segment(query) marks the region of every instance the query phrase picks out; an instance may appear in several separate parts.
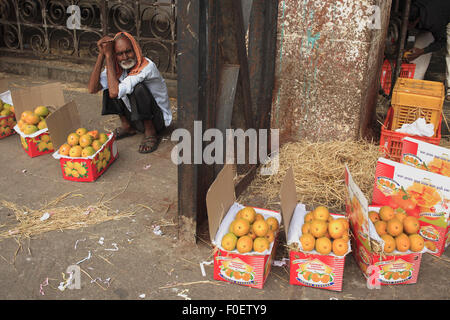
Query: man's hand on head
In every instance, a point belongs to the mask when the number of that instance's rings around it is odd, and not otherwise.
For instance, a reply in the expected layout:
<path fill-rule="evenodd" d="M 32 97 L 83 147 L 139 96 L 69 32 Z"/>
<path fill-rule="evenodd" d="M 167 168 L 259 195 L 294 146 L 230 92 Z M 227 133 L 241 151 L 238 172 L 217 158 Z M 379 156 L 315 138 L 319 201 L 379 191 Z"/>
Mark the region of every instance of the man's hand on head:
<path fill-rule="evenodd" d="M 108 36 L 104 36 L 99 40 L 97 41 L 97 45 L 99 53 L 100 54 L 105 55 L 107 52 L 106 53 L 107 49 L 109 54 L 110 53 L 113 51 L 109 52 L 109 50 L 113 50 L 113 44 L 114 40 L 113 38 Z"/>

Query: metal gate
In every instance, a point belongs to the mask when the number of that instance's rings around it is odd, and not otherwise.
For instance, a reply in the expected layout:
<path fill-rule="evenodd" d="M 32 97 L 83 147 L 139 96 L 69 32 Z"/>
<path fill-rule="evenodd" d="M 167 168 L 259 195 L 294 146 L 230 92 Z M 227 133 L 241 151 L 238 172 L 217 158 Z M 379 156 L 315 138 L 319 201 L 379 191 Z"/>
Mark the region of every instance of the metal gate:
<path fill-rule="evenodd" d="M 2 35 L 0 41 L 0 50 L 2 54 L 10 54 L 35 57 L 48 60 L 55 59 L 81 63 L 88 61 L 95 61 L 98 51 L 95 43 L 104 35 L 113 35 L 119 31 L 126 31 L 133 35 L 142 47 L 143 54 L 154 61 L 165 78 L 176 79 L 176 0 L 165 0 L 161 1 L 149 0 L 132 1 L 128 0 L 99 0 L 95 1 L 77 0 L 0 0 L 0 31 Z"/>

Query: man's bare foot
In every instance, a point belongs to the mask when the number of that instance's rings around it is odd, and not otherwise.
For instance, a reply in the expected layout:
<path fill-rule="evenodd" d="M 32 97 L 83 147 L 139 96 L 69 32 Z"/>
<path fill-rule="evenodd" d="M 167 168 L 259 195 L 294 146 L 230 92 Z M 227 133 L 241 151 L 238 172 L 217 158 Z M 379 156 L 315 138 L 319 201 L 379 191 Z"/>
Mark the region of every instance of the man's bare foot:
<path fill-rule="evenodd" d="M 127 137 L 132 136 L 136 134 L 136 130 L 134 128 L 130 127 L 127 129 L 126 129 L 122 127 L 119 127 L 114 130 L 115 137 L 116 135 L 116 140 L 119 140 Z"/>

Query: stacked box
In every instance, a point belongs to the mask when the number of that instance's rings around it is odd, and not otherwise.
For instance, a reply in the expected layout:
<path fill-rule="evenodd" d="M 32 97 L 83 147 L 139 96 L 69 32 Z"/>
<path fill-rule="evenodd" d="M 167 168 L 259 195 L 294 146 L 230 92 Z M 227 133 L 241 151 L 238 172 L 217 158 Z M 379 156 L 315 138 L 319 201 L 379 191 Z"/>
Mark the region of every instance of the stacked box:
<path fill-rule="evenodd" d="M 412 136 L 408 134 L 394 131 L 390 129 L 392 125 L 393 116 L 394 112 L 392 106 L 388 111 L 384 124 L 381 128 L 380 143 L 380 150 L 384 153 L 384 157 L 394 161 L 400 161 L 401 157 L 402 150 L 403 144 L 403 140 L 407 137 L 413 137 L 420 140 L 425 141 L 432 144 L 439 145 L 441 138 L 441 122 L 439 122 L 438 130 L 435 135 L 431 137 L 421 136 Z"/>
<path fill-rule="evenodd" d="M 445 89 L 443 83 L 439 82 L 413 79 L 399 78 L 394 87 L 391 103 L 394 110 L 393 120 L 391 129 L 395 130 L 402 127 L 402 125 L 412 123 L 419 118 L 425 118 L 426 122 L 434 124 L 435 135 L 436 134 L 441 120 L 441 115 L 445 94 Z"/>
<path fill-rule="evenodd" d="M 386 95 L 389 95 L 391 90 L 392 70 L 395 66 L 394 62 L 392 68 L 388 59 L 383 61 L 382 70 L 380 80 L 380 85 Z M 410 63 L 402 63 L 400 71 L 399 78 L 414 78 L 415 70 L 417 65 Z"/>
<path fill-rule="evenodd" d="M 437 256 L 441 256 L 448 244 L 449 229 L 450 201 L 450 177 L 445 176 L 400 163 L 394 162 L 386 159 L 380 158 L 377 164 L 375 182 L 373 196 L 373 203 L 379 205 L 389 205 L 394 208 L 403 206 L 407 214 L 418 218 L 421 226 L 419 233 L 425 238 L 429 252 Z M 401 191 L 407 193 L 407 199 L 399 205 L 395 196 Z"/>
<path fill-rule="evenodd" d="M 54 159 L 59 159 L 62 171 L 63 178 L 71 181 L 90 182 L 97 180 L 115 160 L 118 156 L 117 148 L 114 134 L 110 133 L 108 136 L 108 140 L 94 155 L 87 157 L 72 157 L 60 155 L 58 149 L 53 155 Z"/>
<path fill-rule="evenodd" d="M 305 205 L 297 202 L 296 197 L 296 191 L 294 177 L 292 167 L 287 172 L 281 187 L 280 195 L 284 227 L 286 234 L 287 243 L 289 247 L 290 267 L 290 284 L 325 289 L 335 291 L 342 291 L 345 260 L 345 258 L 351 251 L 351 242 L 348 243 L 348 251 L 342 256 L 338 256 L 332 253 L 325 255 L 321 254 L 314 250 L 310 251 L 303 251 L 299 239 L 302 234 L 302 227 L 304 222 L 304 218 L 307 213 Z M 330 214 L 336 219 L 345 216 L 337 214 Z"/>
<path fill-rule="evenodd" d="M 382 249 L 384 246 L 384 242 L 376 231 L 375 227 L 369 217 L 369 211 L 379 211 L 381 205 L 375 206 L 369 206 L 367 200 L 360 189 L 353 180 L 348 167 L 346 167 L 345 176 L 345 180 L 347 192 L 346 209 L 349 219 L 352 232 L 352 241 L 355 260 L 365 276 L 369 281 L 374 281 L 381 285 L 413 284 L 417 282 L 422 255 L 428 249 L 424 248 L 421 252 L 413 252 L 409 250 L 405 252 L 400 252 L 396 250 L 389 254 L 385 253 Z"/>
<path fill-rule="evenodd" d="M 275 254 L 277 245 L 279 232 L 276 233 L 275 239 L 271 244 L 270 249 L 260 253 L 254 251 L 242 254 L 236 250 L 228 251 L 221 247 L 221 241 L 223 237 L 229 231 L 229 226 L 234 219 L 238 211 L 245 207 L 235 201 L 235 195 L 232 165 L 225 164 L 208 191 L 206 199 L 210 238 L 215 247 L 214 260 L 214 272 L 213 279 L 233 283 L 254 288 L 262 289 L 268 277 Z M 281 215 L 275 211 L 259 208 L 254 208 L 256 212 L 262 214 L 264 218 L 275 217 L 281 225 Z"/>
<path fill-rule="evenodd" d="M 22 113 L 27 110 L 33 111 L 38 106 L 46 106 L 56 110 L 65 103 L 63 93 L 62 87 L 60 83 L 53 83 L 12 91 L 11 94 L 12 100 L 14 104 L 15 114 L 19 117 L 21 117 Z M 43 129 L 31 134 L 24 134 L 16 124 L 13 129 L 21 136 L 21 143 L 24 150 L 30 157 L 35 157 L 53 152 L 53 143 L 48 128 Z M 45 119 L 47 120 L 51 115 L 51 114 Z"/>
<path fill-rule="evenodd" d="M 7 137 L 13 134 L 15 134 L 14 127 L 16 124 L 15 114 L 14 112 L 9 115 L 3 116 L 0 115 L 0 139 L 6 138 Z M 5 103 L 12 105 L 11 93 L 9 90 L 0 94 L 0 99 Z"/>
<path fill-rule="evenodd" d="M 96 181 L 118 157 L 118 151 L 114 134 L 112 133 L 108 134 L 108 140 L 92 156 L 84 157 L 72 157 L 59 154 L 59 149 L 67 140 L 67 136 L 81 127 L 80 118 L 76 104 L 72 101 L 61 107 L 50 115 L 47 120 L 47 124 L 57 151 L 53 153 L 53 157 L 60 161 L 63 178 L 71 181 L 88 182 Z"/>
<path fill-rule="evenodd" d="M 53 152 L 53 144 L 50 137 L 48 133 L 48 129 L 43 129 L 38 131 L 33 134 L 29 135 L 24 134 L 18 127 L 19 126 L 15 125 L 14 129 L 20 136 L 21 143 L 24 151 L 32 158 Z"/>

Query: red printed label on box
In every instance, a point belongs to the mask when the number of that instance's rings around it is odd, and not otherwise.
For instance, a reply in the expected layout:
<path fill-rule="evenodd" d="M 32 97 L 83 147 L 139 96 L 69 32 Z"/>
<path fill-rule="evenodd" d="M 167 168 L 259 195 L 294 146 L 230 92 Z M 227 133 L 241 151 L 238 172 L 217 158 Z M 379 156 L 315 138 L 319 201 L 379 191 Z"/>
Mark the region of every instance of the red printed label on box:
<path fill-rule="evenodd" d="M 382 285 L 407 284 L 416 283 L 417 281 L 422 256 L 419 252 L 406 255 L 398 256 L 386 256 L 382 261 L 380 256 L 374 256 L 375 267 L 379 267 L 380 272 L 379 275 L 379 280 Z"/>
<path fill-rule="evenodd" d="M 291 263 L 290 264 L 290 283 L 293 284 L 319 288 L 337 291 L 342 291 L 343 274 L 345 257 L 341 258 L 330 256 L 311 254 L 306 254 L 301 252 L 291 251 L 290 256 Z"/>
<path fill-rule="evenodd" d="M 218 249 L 214 256 L 214 279 L 234 283 L 241 285 L 262 289 L 270 269 L 271 260 L 275 251 L 274 249 L 271 255 L 248 255 L 234 254 Z"/>
<path fill-rule="evenodd" d="M 444 147 L 438 146 L 408 137 L 403 140 L 401 162 L 419 169 L 428 171 L 449 177 L 450 177 L 450 150 Z"/>

